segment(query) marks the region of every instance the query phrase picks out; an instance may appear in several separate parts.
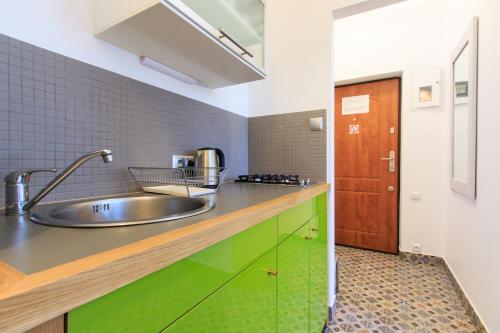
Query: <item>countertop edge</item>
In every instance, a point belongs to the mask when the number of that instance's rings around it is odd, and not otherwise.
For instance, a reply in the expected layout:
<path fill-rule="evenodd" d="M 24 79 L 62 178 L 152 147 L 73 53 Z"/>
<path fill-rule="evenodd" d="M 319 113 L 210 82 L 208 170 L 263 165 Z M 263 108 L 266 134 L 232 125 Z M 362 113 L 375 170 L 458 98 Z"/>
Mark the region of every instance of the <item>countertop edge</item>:
<path fill-rule="evenodd" d="M 302 190 L 295 192 L 236 211 L 175 230 L 158 235 L 120 247 L 83 258 L 42 271 L 27 275 L 17 271 L 0 260 L 0 331 L 7 333 L 21 333 L 128 284 L 212 245 L 260 223 L 280 213 L 329 190 L 330 184 L 321 183 Z"/>

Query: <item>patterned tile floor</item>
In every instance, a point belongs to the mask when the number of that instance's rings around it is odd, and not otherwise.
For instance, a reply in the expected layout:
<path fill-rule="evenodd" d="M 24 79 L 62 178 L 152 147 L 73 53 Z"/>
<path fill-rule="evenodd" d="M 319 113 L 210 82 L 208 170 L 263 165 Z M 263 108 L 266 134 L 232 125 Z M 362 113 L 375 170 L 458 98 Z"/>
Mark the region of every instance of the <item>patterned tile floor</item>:
<path fill-rule="evenodd" d="M 338 294 L 336 319 L 329 331 L 336 332 L 382 333 L 430 333 L 443 332 L 457 333 L 476 332 L 470 320 L 442 266 L 418 263 L 404 260 L 397 256 L 343 247 L 337 247 L 336 251 L 340 261 L 340 289 Z"/>

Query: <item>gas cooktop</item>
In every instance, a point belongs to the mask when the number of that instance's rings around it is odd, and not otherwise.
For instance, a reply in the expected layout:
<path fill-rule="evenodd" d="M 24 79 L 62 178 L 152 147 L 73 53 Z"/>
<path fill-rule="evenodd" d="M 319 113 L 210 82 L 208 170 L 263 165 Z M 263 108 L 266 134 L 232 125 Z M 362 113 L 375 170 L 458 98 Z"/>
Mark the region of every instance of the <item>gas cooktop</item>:
<path fill-rule="evenodd" d="M 247 183 L 258 184 L 275 185 L 296 186 L 300 186 L 305 187 L 311 185 L 310 179 L 301 179 L 298 175 L 294 175 L 260 174 L 255 174 L 251 175 L 240 175 L 234 182 Z"/>

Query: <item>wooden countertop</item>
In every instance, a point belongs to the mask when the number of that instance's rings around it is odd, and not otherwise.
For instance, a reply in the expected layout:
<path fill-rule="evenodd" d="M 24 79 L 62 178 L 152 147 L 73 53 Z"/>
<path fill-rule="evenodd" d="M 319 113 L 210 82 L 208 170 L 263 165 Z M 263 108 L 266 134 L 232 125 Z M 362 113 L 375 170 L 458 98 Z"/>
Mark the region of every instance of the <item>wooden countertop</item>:
<path fill-rule="evenodd" d="M 63 314 L 81 305 L 93 300 L 201 250 L 258 224 L 263 221 L 329 190 L 329 184 L 317 184 L 307 188 L 298 190 L 269 200 L 218 216 L 210 217 L 195 223 L 122 246 L 88 256 L 30 274 L 24 274 L 4 262 L 0 261 L 0 331 L 6 333 L 23 332 Z"/>

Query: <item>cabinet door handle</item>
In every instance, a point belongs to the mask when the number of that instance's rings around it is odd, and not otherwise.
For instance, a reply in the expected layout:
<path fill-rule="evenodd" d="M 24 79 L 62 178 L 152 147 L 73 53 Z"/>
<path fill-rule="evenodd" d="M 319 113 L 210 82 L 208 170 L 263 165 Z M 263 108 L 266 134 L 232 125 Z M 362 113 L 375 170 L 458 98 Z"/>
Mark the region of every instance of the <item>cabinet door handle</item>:
<path fill-rule="evenodd" d="M 311 240 L 314 238 L 310 236 L 305 236 L 304 239 L 307 240 Z"/>
<path fill-rule="evenodd" d="M 247 55 L 253 58 L 255 56 L 250 52 L 243 46 L 233 38 L 229 35 L 221 28 L 218 29 L 221 34 L 221 36 L 219 36 L 219 40 L 220 39 L 226 38 L 243 51 L 243 53 L 241 53 L 242 56 L 246 54 Z"/>
<path fill-rule="evenodd" d="M 263 270 L 269 275 L 273 276 L 277 276 L 278 274 L 279 273 L 275 270 L 273 270 L 269 268 L 264 268 Z"/>
<path fill-rule="evenodd" d="M 320 230 L 316 228 L 312 228 L 311 231 L 316 232 L 318 232 Z"/>

